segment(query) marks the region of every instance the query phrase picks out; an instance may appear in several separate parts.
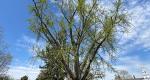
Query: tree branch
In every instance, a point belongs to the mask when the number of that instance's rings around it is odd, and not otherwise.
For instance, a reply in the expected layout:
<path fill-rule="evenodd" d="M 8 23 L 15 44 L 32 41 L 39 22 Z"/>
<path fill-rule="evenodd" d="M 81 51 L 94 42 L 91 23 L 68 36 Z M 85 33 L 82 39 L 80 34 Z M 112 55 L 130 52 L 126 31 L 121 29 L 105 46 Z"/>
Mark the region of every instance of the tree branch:
<path fill-rule="evenodd" d="M 83 74 L 83 76 L 81 80 L 85 80 L 86 77 L 89 73 L 90 66 L 92 62 L 95 57 L 95 55 L 96 55 L 98 50 L 103 43 L 106 39 L 108 37 L 105 37 L 98 45 L 94 51 L 92 57 L 91 55 L 91 59 L 89 59 L 89 63 L 88 63 L 86 68 L 83 70 L 85 70 Z"/>
<path fill-rule="evenodd" d="M 39 14 L 37 17 L 38 17 L 40 21 L 42 26 L 44 26 L 46 30 L 52 39 L 53 41 L 51 42 L 55 42 L 55 43 L 58 47 L 59 44 L 52 34 L 49 30 L 47 24 L 44 23 L 42 17 L 40 15 L 39 10 L 37 7 L 37 2 L 36 4 L 35 0 L 33 0 L 34 6 L 36 10 L 34 10 L 35 14 Z M 48 35 L 43 34 L 46 36 Z M 48 37 L 47 38 L 51 41 Z"/>

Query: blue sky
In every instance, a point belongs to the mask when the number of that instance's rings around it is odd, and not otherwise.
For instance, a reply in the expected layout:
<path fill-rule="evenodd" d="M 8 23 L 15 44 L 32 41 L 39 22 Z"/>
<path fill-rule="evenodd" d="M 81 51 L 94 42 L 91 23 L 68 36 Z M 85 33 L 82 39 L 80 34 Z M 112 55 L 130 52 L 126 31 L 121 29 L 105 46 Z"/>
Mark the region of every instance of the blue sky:
<path fill-rule="evenodd" d="M 36 41 L 33 34 L 30 32 L 28 28 L 29 24 L 27 20 L 31 17 L 29 10 L 29 5 L 31 4 L 31 0 L 1 0 L 0 7 L 0 25 L 2 28 L 4 33 L 4 37 L 8 47 L 8 51 L 12 54 L 13 58 L 12 63 L 10 66 L 9 72 L 7 73 L 15 78 L 19 78 L 24 75 L 29 75 L 30 79 L 34 80 L 37 75 L 39 72 L 38 65 L 30 64 L 31 63 L 32 55 L 34 55 L 31 50 L 31 45 L 35 43 L 36 43 Z M 130 19 L 131 23 L 135 26 L 133 26 L 129 28 L 129 32 L 126 34 L 122 35 L 123 37 L 118 43 L 120 44 L 121 48 L 118 53 L 120 54 L 116 64 L 115 67 L 119 69 L 123 69 L 127 70 L 132 74 L 139 76 L 140 76 L 141 72 L 141 65 L 142 65 L 148 70 L 150 70 L 149 66 L 150 66 L 150 39 L 150 0 L 124 0 L 127 1 L 126 5 L 128 12 L 129 12 L 132 19 Z M 109 77 L 113 76 L 111 74 L 107 76 Z M 111 6 L 106 6 L 109 7 Z"/>
<path fill-rule="evenodd" d="M 24 75 L 28 75 L 28 72 L 24 72 L 27 71 L 22 69 L 22 66 L 26 68 L 29 68 L 31 61 L 32 53 L 31 55 L 28 49 L 29 49 L 28 47 L 30 42 L 27 42 L 27 40 L 32 41 L 30 38 L 30 40 L 27 38 L 32 37 L 33 37 L 33 34 L 29 31 L 28 27 L 29 25 L 27 20 L 30 18 L 29 5 L 30 3 L 31 5 L 31 0 L 1 0 L 0 7 L 0 26 L 1 26 L 4 33 L 3 32 L 4 39 L 7 44 L 8 48 L 8 52 L 12 54 L 13 58 L 12 62 L 10 66 L 10 75 L 12 75 L 16 78 L 20 78 L 19 77 Z M 21 71 L 25 73 L 13 74 L 17 72 L 13 71 L 19 69 L 24 71 Z"/>
<path fill-rule="evenodd" d="M 28 7 L 31 2 L 32 1 L 26 0 L 2 0 L 2 2 L 0 4 L 0 12 L 1 10 L 0 17 L 0 25 L 2 28 L 4 33 L 4 37 L 6 41 L 7 45 L 9 48 L 8 47 L 9 52 L 13 55 L 13 61 L 12 65 L 16 64 L 15 61 L 16 59 L 21 60 L 21 63 L 23 60 L 23 62 L 28 59 L 30 55 L 29 55 L 27 51 L 21 47 L 18 46 L 19 42 L 23 37 L 23 36 L 27 35 L 31 36 L 30 31 L 28 29 L 28 25 L 29 27 L 27 20 L 28 20 L 30 15 L 28 9 Z"/>

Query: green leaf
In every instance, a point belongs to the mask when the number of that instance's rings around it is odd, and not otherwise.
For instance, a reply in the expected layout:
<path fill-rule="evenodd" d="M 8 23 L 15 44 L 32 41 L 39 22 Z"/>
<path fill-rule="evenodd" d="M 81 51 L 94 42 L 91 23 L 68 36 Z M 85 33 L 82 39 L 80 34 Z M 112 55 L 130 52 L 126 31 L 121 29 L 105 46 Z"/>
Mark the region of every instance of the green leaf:
<path fill-rule="evenodd" d="M 49 21 L 48 24 L 51 28 L 54 24 L 54 22 L 53 21 Z"/>
<path fill-rule="evenodd" d="M 42 3 L 46 3 L 46 0 L 38 0 Z"/>
<path fill-rule="evenodd" d="M 40 26 L 42 27 L 39 28 L 39 32 L 45 32 L 46 31 L 45 27 Z"/>
<path fill-rule="evenodd" d="M 62 19 L 59 23 L 59 26 L 63 28 L 65 27 L 65 25 Z"/>
<path fill-rule="evenodd" d="M 29 26 L 29 30 L 32 30 L 30 31 L 35 32 L 35 28 L 34 25 L 30 25 L 32 26 Z"/>

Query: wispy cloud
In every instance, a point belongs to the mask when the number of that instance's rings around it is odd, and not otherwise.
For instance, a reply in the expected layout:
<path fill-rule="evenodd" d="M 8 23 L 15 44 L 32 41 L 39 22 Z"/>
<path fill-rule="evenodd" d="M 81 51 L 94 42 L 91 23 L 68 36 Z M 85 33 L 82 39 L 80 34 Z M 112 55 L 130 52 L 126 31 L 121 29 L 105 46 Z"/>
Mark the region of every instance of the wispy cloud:
<path fill-rule="evenodd" d="M 21 77 L 25 76 L 25 75 L 29 77 L 29 80 L 35 80 L 40 72 L 40 69 L 36 67 L 32 66 L 28 65 L 30 66 L 11 66 L 8 72 L 8 76 L 9 75 L 16 80 L 18 80 L 16 79 L 20 80 Z"/>
<path fill-rule="evenodd" d="M 31 56 L 35 56 L 36 54 L 36 53 L 33 49 L 34 47 L 38 47 L 43 48 L 45 44 L 44 43 L 43 41 L 37 41 L 36 38 L 25 35 L 20 39 L 19 38 L 17 45 L 16 43 L 17 47 L 22 48 L 28 51 L 29 54 L 31 54 Z"/>
<path fill-rule="evenodd" d="M 11 65 L 9 71 L 8 70 L 8 75 L 9 75 L 15 79 L 15 80 L 18 79 L 19 79 L 23 76 L 27 75 L 29 78 L 29 80 L 35 80 L 37 76 L 40 72 L 39 65 L 42 65 L 43 64 L 41 60 L 37 60 L 34 56 L 36 56 L 36 54 L 33 49 L 33 45 L 34 47 L 35 45 L 42 48 L 44 46 L 44 42 L 42 41 L 37 41 L 36 38 L 25 35 L 23 36 L 17 41 L 16 48 L 20 49 L 18 50 L 20 51 L 24 51 L 28 52 L 26 54 L 27 56 L 27 54 L 30 55 L 29 59 L 27 60 L 20 60 L 20 57 L 18 60 L 17 58 L 13 59 L 13 65 Z M 25 55 L 25 54 L 21 54 L 24 55 Z M 23 57 L 25 56 L 20 56 Z"/>
<path fill-rule="evenodd" d="M 150 20 L 150 7 L 148 3 L 150 3 L 150 2 L 146 2 L 142 4 L 138 3 L 140 1 L 136 0 L 135 1 L 131 1 L 131 3 L 134 3 L 132 4 L 129 4 L 133 7 L 129 7 L 129 10 L 128 11 L 131 15 L 130 14 L 131 18 L 131 22 L 132 26 L 129 29 L 129 33 L 126 34 L 125 33 L 121 42 L 121 44 L 127 46 L 127 48 L 132 45 L 132 47 L 134 47 L 139 44 L 142 45 L 139 47 L 144 47 L 145 49 L 149 49 L 150 45 L 149 43 L 150 41 L 149 36 L 150 38 L 150 22 L 149 24 Z M 128 42 L 132 42 L 131 44 L 127 44 Z M 134 4 L 134 5 L 136 6 L 134 6 L 132 5 Z"/>
<path fill-rule="evenodd" d="M 120 56 L 119 56 L 117 64 L 114 67 L 119 70 L 127 70 L 132 75 L 136 75 L 138 77 L 142 77 L 142 68 L 140 67 L 144 66 L 147 71 L 150 70 L 149 65 L 150 64 L 149 61 L 150 59 L 145 59 L 146 55 L 147 57 L 149 52 L 150 54 L 150 5 L 150 1 L 146 0 L 130 0 L 132 1 L 124 0 L 127 1 L 126 5 L 131 20 L 130 21 L 132 25 L 129 29 L 129 32 L 124 34 L 122 37 L 122 38 L 119 43 L 119 44 L 121 48 L 119 52 Z M 142 52 L 144 53 L 141 53 Z"/>

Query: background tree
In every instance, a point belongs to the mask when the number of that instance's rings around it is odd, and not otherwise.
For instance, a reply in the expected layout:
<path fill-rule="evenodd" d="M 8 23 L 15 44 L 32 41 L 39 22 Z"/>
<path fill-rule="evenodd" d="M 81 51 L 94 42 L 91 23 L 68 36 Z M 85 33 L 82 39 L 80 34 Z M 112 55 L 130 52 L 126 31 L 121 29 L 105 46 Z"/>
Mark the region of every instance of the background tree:
<path fill-rule="evenodd" d="M 12 58 L 10 54 L 7 53 L 5 44 L 4 44 L 2 36 L 2 32 L 0 28 L 0 37 L 1 35 L 0 40 L 0 76 L 1 78 L 4 77 L 6 78 L 6 73 L 8 69 L 8 65 L 9 65 L 11 61 L 11 57 Z"/>
<path fill-rule="evenodd" d="M 0 76 L 0 80 L 14 80 L 14 79 L 7 75 L 3 75 L 5 74 L 1 75 Z"/>
<path fill-rule="evenodd" d="M 101 0 L 58 0 L 57 2 L 53 3 L 51 1 L 47 0 L 33 0 L 33 6 L 31 6 L 31 11 L 33 15 L 33 16 L 30 20 L 31 26 L 30 24 L 30 28 L 38 37 L 38 39 L 42 39 L 48 45 L 44 46 L 47 47 L 51 51 L 43 54 L 54 54 L 56 59 L 60 62 L 56 65 L 60 65 L 65 73 L 67 73 L 67 77 L 72 79 L 73 80 L 86 80 L 91 70 L 92 63 L 99 61 L 102 63 L 100 66 L 105 65 L 109 68 L 115 71 L 112 67 L 110 63 L 106 60 L 104 56 L 108 56 L 111 60 L 115 58 L 115 56 L 116 46 L 115 46 L 117 38 L 118 33 L 124 32 L 129 23 L 128 24 L 127 18 L 127 14 L 123 12 L 122 8 L 122 4 L 121 0 L 116 0 L 113 5 L 111 9 L 105 8 L 104 9 L 102 3 L 101 5 Z M 48 62 L 50 62 L 50 63 L 54 60 Z"/>
<path fill-rule="evenodd" d="M 21 80 L 28 80 L 28 76 L 24 75 L 26 76 L 21 77 Z"/>
<path fill-rule="evenodd" d="M 129 80 L 133 79 L 133 76 L 128 73 L 128 72 L 124 70 L 120 70 L 119 72 L 118 70 L 118 74 L 115 76 L 115 80 Z"/>

